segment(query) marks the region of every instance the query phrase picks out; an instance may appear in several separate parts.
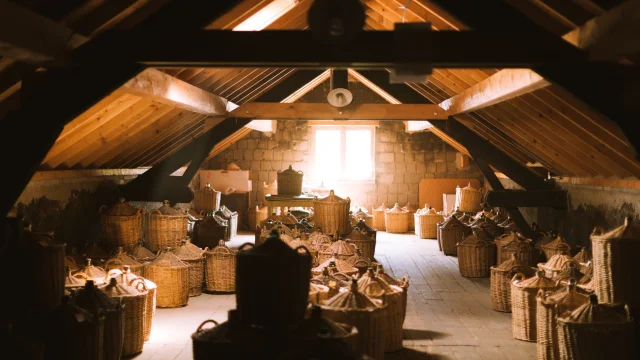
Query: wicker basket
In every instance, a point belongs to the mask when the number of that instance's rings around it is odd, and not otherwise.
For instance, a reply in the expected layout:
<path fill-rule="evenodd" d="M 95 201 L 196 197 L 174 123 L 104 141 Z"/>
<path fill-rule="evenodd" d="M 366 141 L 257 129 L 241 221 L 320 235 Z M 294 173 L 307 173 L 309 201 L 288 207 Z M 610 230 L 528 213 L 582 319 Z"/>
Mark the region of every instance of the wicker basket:
<path fill-rule="evenodd" d="M 29 263 L 32 285 L 28 288 L 33 291 L 25 300 L 39 309 L 46 310 L 50 310 L 61 304 L 62 297 L 64 296 L 65 286 L 65 244 L 57 244 L 53 238 L 53 234 L 46 233 L 37 233 L 27 232 L 25 235 L 25 255 Z M 7 254 L 9 256 L 16 254 Z"/>
<path fill-rule="evenodd" d="M 585 267 L 592 259 L 592 255 L 590 250 L 586 247 L 582 247 L 580 250 L 573 258 L 581 267 Z"/>
<path fill-rule="evenodd" d="M 129 252 L 135 245 L 141 241 L 143 233 L 143 210 L 135 208 L 126 202 L 124 198 L 121 198 L 118 203 L 106 211 L 106 206 L 102 206 L 99 211 L 100 216 L 101 228 L 104 235 L 104 243 L 111 249 L 115 248 L 119 246 L 123 247 Z"/>
<path fill-rule="evenodd" d="M 325 262 L 328 258 L 334 257 L 341 260 L 349 261 L 351 257 L 355 256 L 355 250 L 354 245 L 344 240 L 332 241 L 331 245 L 325 247 L 318 252 L 318 262 L 321 263 Z"/>
<path fill-rule="evenodd" d="M 151 211 L 148 216 L 147 223 L 147 231 L 146 246 L 153 251 L 158 251 L 170 247 L 175 247 L 179 245 L 181 240 L 187 238 L 188 222 L 188 215 L 170 207 L 168 200 L 165 200 L 163 206 L 156 210 Z"/>
<path fill-rule="evenodd" d="M 97 245 L 97 244 L 93 243 L 84 249 L 83 254 L 84 258 L 91 258 L 94 265 L 100 266 L 102 267 L 106 261 L 110 258 L 110 255 Z"/>
<path fill-rule="evenodd" d="M 376 276 L 387 282 L 387 283 L 391 285 L 395 285 L 399 287 L 403 290 L 402 299 L 403 308 L 403 312 L 406 318 L 408 295 L 409 281 L 407 276 L 403 277 L 402 279 L 398 279 L 384 272 L 383 266 L 381 264 L 377 264 Z"/>
<path fill-rule="evenodd" d="M 579 307 L 587 303 L 589 297 L 578 292 L 576 286 L 576 282 L 572 281 L 571 283 L 555 292 L 540 290 L 537 295 L 537 356 L 538 360 L 560 360 L 560 344 L 558 331 L 557 317 L 566 316 Z"/>
<path fill-rule="evenodd" d="M 511 297 L 511 281 L 515 274 L 522 273 L 526 276 L 534 276 L 535 270 L 527 265 L 522 263 L 518 258 L 516 253 L 513 253 L 510 259 L 503 262 L 499 265 L 491 268 L 490 290 L 492 306 L 494 310 L 502 312 L 512 312 Z"/>
<path fill-rule="evenodd" d="M 500 223 L 498 223 L 498 226 L 503 229 L 502 230 L 503 233 L 507 234 L 511 232 L 520 232 L 520 230 L 514 221 L 509 217 L 507 217 L 507 219 Z"/>
<path fill-rule="evenodd" d="M 299 252 L 308 252 L 312 258 L 312 266 L 314 267 L 318 265 L 318 251 L 312 247 L 310 243 L 299 238 L 289 241 L 288 245 L 293 249 L 298 249 Z"/>
<path fill-rule="evenodd" d="M 236 251 L 227 247 L 222 239 L 220 240 L 218 245 L 210 251 L 205 252 L 206 262 L 206 290 L 213 292 L 235 292 Z"/>
<path fill-rule="evenodd" d="M 351 258 L 348 262 L 355 268 L 358 270 L 358 276 L 362 276 L 366 273 L 368 269 L 375 269 L 379 264 L 372 261 L 362 256 L 360 249 L 356 249 L 356 255 Z"/>
<path fill-rule="evenodd" d="M 357 224 L 358 221 L 362 220 L 368 227 L 372 227 L 373 225 L 373 216 L 366 211 L 367 210 L 361 207 L 357 207 L 359 208 L 354 212 L 352 212 L 351 217 L 352 224 Z"/>
<path fill-rule="evenodd" d="M 566 268 L 557 274 L 554 280 L 558 282 L 561 285 L 567 285 L 572 280 L 576 282 L 582 278 L 583 276 L 578 267 L 578 264 L 573 262 L 568 262 Z"/>
<path fill-rule="evenodd" d="M 471 228 L 480 228 L 486 231 L 490 236 L 492 240 L 502 235 L 502 228 L 496 223 L 488 217 L 483 214 L 470 223 Z"/>
<path fill-rule="evenodd" d="M 341 288 L 349 286 L 350 277 L 347 275 L 336 272 L 337 273 L 331 273 L 327 267 L 325 267 L 320 275 L 314 276 L 311 281 L 313 284 L 317 284 L 327 286 L 328 290 L 327 298 L 329 299 L 338 294 Z"/>
<path fill-rule="evenodd" d="M 328 268 L 330 272 L 333 270 L 336 272 L 342 273 L 351 276 L 358 274 L 358 269 L 354 267 L 348 262 L 340 259 L 334 256 L 332 256 L 321 263 L 316 267 L 311 269 L 313 275 L 316 276 L 322 274 L 325 268 Z"/>
<path fill-rule="evenodd" d="M 401 208 L 397 202 L 393 208 L 385 210 L 385 227 L 387 232 L 392 233 L 406 233 L 409 228 L 409 213 Z"/>
<path fill-rule="evenodd" d="M 64 290 L 73 290 L 81 288 L 85 286 L 87 279 L 86 275 L 82 273 L 78 273 L 74 274 L 68 267 L 65 267 L 66 274 L 64 281 Z"/>
<path fill-rule="evenodd" d="M 338 234 L 347 234 L 351 232 L 349 218 L 350 198 L 343 199 L 335 195 L 333 190 L 331 190 L 328 196 L 320 199 L 315 197 L 313 202 L 314 212 L 314 219 L 316 228 L 321 228 L 325 233 L 332 234 L 338 232 Z"/>
<path fill-rule="evenodd" d="M 190 240 L 183 240 L 180 246 L 172 250 L 172 253 L 189 266 L 188 272 L 189 278 L 189 296 L 192 297 L 201 295 L 204 282 L 205 267 L 204 264 L 205 261 L 203 253 L 204 251 L 190 242 Z"/>
<path fill-rule="evenodd" d="M 356 227 L 351 233 L 345 241 L 349 244 L 356 246 L 361 252 L 363 257 L 373 262 L 375 252 L 376 244 L 376 240 L 368 236 L 367 232 L 366 230 L 362 230 Z"/>
<path fill-rule="evenodd" d="M 103 360 L 119 360 L 121 356 L 123 347 L 124 325 L 124 316 L 123 312 L 124 306 L 119 299 L 112 299 L 94 285 L 93 281 L 89 280 L 83 289 L 76 291 L 75 303 L 95 316 L 104 315 L 103 344 Z"/>
<path fill-rule="evenodd" d="M 640 226 L 630 218 L 626 218 L 622 226 L 603 234 L 591 234 L 593 258 L 593 276 L 595 283 L 595 291 L 600 301 L 607 303 L 621 303 L 629 305 L 633 309 L 640 307 L 640 288 L 636 282 L 635 277 L 630 274 L 637 274 L 637 259 L 640 252 Z"/>
<path fill-rule="evenodd" d="M 404 206 L 401 208 L 409 213 L 409 231 L 414 231 L 415 229 L 415 221 L 414 214 L 417 212 L 418 208 L 409 202 Z"/>
<path fill-rule="evenodd" d="M 110 259 L 106 261 L 103 268 L 107 271 L 113 268 L 117 268 L 123 270 L 125 265 L 129 267 L 132 273 L 138 276 L 144 276 L 144 268 L 143 264 L 139 262 L 132 257 L 124 253 L 124 249 L 122 247 L 118 247 L 114 256 Z"/>
<path fill-rule="evenodd" d="M 267 207 L 260 208 L 257 204 L 254 208 L 250 208 L 247 213 L 248 215 L 248 222 L 250 230 L 255 230 L 261 223 L 263 221 L 267 219 Z"/>
<path fill-rule="evenodd" d="M 516 253 L 519 261 L 522 264 L 530 266 L 535 266 L 535 260 L 534 249 L 532 244 L 532 240 L 524 237 L 520 233 L 510 232 L 512 233 L 505 234 L 495 239 L 497 250 L 497 263 L 500 264 L 510 259 L 511 258 L 511 254 Z"/>
<path fill-rule="evenodd" d="M 490 268 L 496 264 L 496 253 L 495 244 L 490 239 L 488 234 L 483 229 L 473 229 L 474 233 L 461 242 L 457 245 L 458 261 L 459 268 L 461 276 L 474 278 L 481 277 L 486 277 L 490 276 Z"/>
<path fill-rule="evenodd" d="M 188 224 L 187 231 L 187 236 L 193 238 L 195 237 L 195 228 L 197 223 L 204 218 L 204 217 L 205 212 L 199 213 L 194 210 L 195 209 L 190 209 L 186 211 L 186 212 Z"/>
<path fill-rule="evenodd" d="M 157 255 L 155 254 L 145 247 L 144 247 L 142 243 L 139 243 L 130 253 L 131 257 L 135 260 L 143 264 L 145 264 L 156 259 Z"/>
<path fill-rule="evenodd" d="M 220 240 L 228 241 L 230 233 L 229 222 L 223 218 L 217 215 L 206 216 L 201 220 L 196 223 L 195 231 L 194 243 L 201 248 L 212 248 L 216 246 Z"/>
<path fill-rule="evenodd" d="M 329 287 L 321 284 L 319 281 L 312 279 L 311 284 L 310 282 L 309 300 L 312 304 L 319 305 L 324 304 L 326 300 L 328 300 L 329 291 Z"/>
<path fill-rule="evenodd" d="M 215 212 L 219 210 L 220 206 L 221 196 L 221 192 L 214 190 L 208 182 L 205 187 L 201 189 L 194 191 L 193 207 L 197 213 L 203 212 L 208 213 Z"/>
<path fill-rule="evenodd" d="M 570 244 L 565 241 L 559 234 L 555 239 L 540 246 L 545 255 L 546 259 L 551 259 L 554 255 L 561 254 L 570 254 L 571 250 Z"/>
<path fill-rule="evenodd" d="M 558 318 L 558 326 L 560 350 L 560 358 L 570 360 L 589 360 L 612 359 L 628 360 L 637 359 L 634 347 L 634 324 L 627 306 L 604 304 L 598 304 L 598 296 L 590 295 L 589 302 L 574 310 L 570 315 Z"/>
<path fill-rule="evenodd" d="M 92 265 L 92 258 L 87 258 L 84 266 L 77 271 L 76 274 L 80 273 L 85 275 L 88 280 L 93 280 L 96 285 L 101 285 L 105 283 L 105 279 L 106 273 L 104 269 L 100 267 Z"/>
<path fill-rule="evenodd" d="M 372 226 L 374 230 L 379 231 L 384 231 L 386 230 L 385 223 L 385 214 L 386 208 L 384 203 L 382 203 L 380 207 L 376 208 L 373 209 L 372 214 Z"/>
<path fill-rule="evenodd" d="M 386 323 L 385 313 L 387 310 L 387 305 L 382 303 L 378 300 L 374 300 L 359 292 L 357 281 L 353 279 L 350 290 L 339 294 L 330 299 L 321 307 L 325 317 L 336 322 L 348 324 L 358 329 L 359 334 L 356 349 L 357 352 L 367 355 L 376 360 L 383 360 L 385 347 L 385 334 L 388 330 L 388 326 Z"/>
<path fill-rule="evenodd" d="M 279 170 L 277 173 L 277 191 L 278 195 L 289 195 L 298 196 L 302 194 L 303 171 L 299 171 L 293 170 L 291 164 L 288 169 L 284 170 Z"/>
<path fill-rule="evenodd" d="M 312 306 L 309 316 L 305 320 L 300 329 L 299 334 L 302 338 L 309 339 L 314 339 L 321 338 L 335 341 L 338 340 L 346 344 L 351 352 L 355 352 L 357 347 L 358 331 L 355 326 L 335 322 L 325 317 L 324 314 L 319 306 Z"/>
<path fill-rule="evenodd" d="M 442 250 L 445 255 L 457 256 L 457 244 L 472 233 L 472 229 L 460 221 L 459 219 L 452 215 L 444 220 L 438 229 L 440 233 L 439 237 L 440 237 L 442 245 Z"/>
<path fill-rule="evenodd" d="M 223 219 L 228 221 L 228 239 L 232 239 L 237 236 L 238 226 L 238 213 L 229 209 L 223 205 L 215 214 Z"/>
<path fill-rule="evenodd" d="M 110 279 L 109 283 L 100 289 L 110 297 L 116 299 L 124 305 L 124 331 L 122 351 L 122 356 L 129 356 L 141 352 L 144 345 L 144 330 L 147 311 L 146 301 L 148 293 L 144 284 L 139 284 L 134 288 L 118 282 L 116 277 Z"/>
<path fill-rule="evenodd" d="M 403 333 L 402 328 L 405 316 L 406 309 L 403 304 L 402 288 L 389 284 L 381 278 L 377 277 L 371 267 L 358 281 L 358 291 L 374 299 L 380 300 L 387 304 L 386 319 L 386 330 L 383 334 L 385 347 L 386 352 L 402 350 L 402 345 Z"/>
<path fill-rule="evenodd" d="M 46 355 L 45 359 L 102 359 L 103 351 L 103 343 L 104 315 L 96 316 L 74 304 L 70 296 L 63 296 L 60 306 L 53 309 L 47 316 L 48 323 L 52 325 L 47 328 L 46 336 L 43 340 Z M 3 359 L 17 359 L 10 351 L 12 347 L 4 345 L 3 350 Z M 7 345 L 15 345 L 9 341 Z M 40 354 L 34 354 L 34 359 Z"/>
<path fill-rule="evenodd" d="M 572 257 L 566 254 L 558 254 L 553 256 L 545 263 L 539 263 L 537 267 L 545 272 L 545 276 L 551 279 L 555 279 L 558 274 L 562 271 L 567 268 L 569 263 L 575 263 Z"/>
<path fill-rule="evenodd" d="M 432 207 L 425 205 L 424 209 L 421 209 L 414 213 L 415 233 L 419 238 L 424 239 L 432 239 L 437 237 L 437 224 L 442 222 L 444 220 L 444 216 L 442 214 L 438 214 Z"/>
<path fill-rule="evenodd" d="M 455 205 L 460 211 L 467 212 L 473 212 L 477 211 L 480 207 L 482 196 L 482 192 L 473 188 L 469 183 L 465 188 L 456 187 L 456 198 Z"/>
<path fill-rule="evenodd" d="M 159 255 L 158 258 L 149 265 L 146 270 L 147 278 L 157 285 L 156 302 L 156 306 L 169 308 L 187 305 L 189 297 L 189 275 L 188 273 L 189 265 L 180 260 L 178 257 L 167 250 Z"/>
<path fill-rule="evenodd" d="M 556 289 L 558 285 L 552 280 L 545 277 L 543 271 L 538 271 L 535 277 L 525 279 L 525 275 L 521 273 L 516 274 L 511 282 L 512 324 L 513 335 L 515 339 L 529 341 L 536 341 L 537 336 L 536 313 L 537 308 L 536 295 L 541 288 L 544 291 Z"/>

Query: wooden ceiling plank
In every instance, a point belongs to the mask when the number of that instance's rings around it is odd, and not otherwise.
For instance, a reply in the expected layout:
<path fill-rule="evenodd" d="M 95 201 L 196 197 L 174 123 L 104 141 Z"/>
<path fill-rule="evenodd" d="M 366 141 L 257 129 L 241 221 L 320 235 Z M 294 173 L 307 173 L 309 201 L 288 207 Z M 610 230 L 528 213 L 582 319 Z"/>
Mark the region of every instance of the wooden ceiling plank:
<path fill-rule="evenodd" d="M 269 4 L 272 0 L 245 0 L 240 3 L 205 27 L 205 29 L 213 30 L 215 29 L 222 30 L 226 29 L 230 30 L 237 26 L 244 21 L 262 9 Z"/>
<path fill-rule="evenodd" d="M 60 155 L 67 149 L 75 143 L 93 131 L 137 102 L 142 98 L 128 94 L 119 98 L 111 104 L 96 113 L 79 124 L 63 138 L 59 138 L 54 144 L 43 161 L 43 163 L 52 163 L 59 164 L 64 161 L 64 157 Z"/>
<path fill-rule="evenodd" d="M 251 71 L 253 69 L 241 68 L 243 69 L 237 68 L 239 69 L 233 69 L 233 71 L 230 71 L 220 78 L 215 81 L 209 88 L 209 91 L 215 94 L 217 94 L 224 90 L 229 82 L 233 81 L 235 77 L 247 72 Z"/>
<path fill-rule="evenodd" d="M 444 24 L 440 24 L 433 19 L 432 22 L 436 25 L 438 29 L 444 29 L 446 28 L 454 30 L 466 30 L 470 28 L 467 26 L 454 16 L 442 8 L 442 7 L 430 0 L 415 0 L 411 1 L 424 9 L 432 14 L 436 18 L 440 19 Z"/>
<path fill-rule="evenodd" d="M 133 144 L 137 144 L 132 140 L 139 138 L 140 133 L 146 129 L 151 127 L 154 123 L 158 123 L 175 117 L 183 110 L 166 106 L 168 107 L 165 107 L 170 110 L 160 116 L 150 116 L 144 121 L 142 121 L 135 125 L 128 128 L 121 136 L 118 142 L 113 142 L 95 154 L 96 158 L 90 163 L 99 169 L 101 167 L 108 162 L 120 152 L 125 150 Z M 160 112 L 155 115 L 160 115 Z"/>
<path fill-rule="evenodd" d="M 194 123 L 178 134 L 174 134 L 169 141 L 162 143 L 160 147 L 155 149 L 145 157 L 141 159 L 139 163 L 135 165 L 136 167 L 145 166 L 153 166 L 166 158 L 176 151 L 188 144 L 204 132 L 205 117 L 202 117 L 200 120 Z"/>
<path fill-rule="evenodd" d="M 79 116 L 74 119 L 65 126 L 61 134 L 56 141 L 59 141 L 63 139 L 74 132 L 79 126 L 99 112 L 105 109 L 110 106 L 112 107 L 117 104 L 116 101 L 122 98 L 124 102 L 130 95 L 117 91 L 110 94 L 97 103 L 93 106 L 88 109 Z"/>
<path fill-rule="evenodd" d="M 164 104 L 207 115 L 226 115 L 226 99 L 220 97 L 190 84 L 186 82 L 170 76 L 156 69 L 147 69 L 123 85 L 121 90 L 140 96 L 145 97 Z"/>
<path fill-rule="evenodd" d="M 385 2 L 374 0 L 366 0 L 362 2 L 365 7 L 375 11 L 380 14 L 392 24 L 397 23 L 402 23 L 402 9 L 392 9 L 386 6 Z M 414 14 L 407 12 L 412 21 L 420 21 Z M 410 20 L 406 19 L 406 22 L 410 22 Z M 399 13 L 394 10 L 400 10 Z"/>
<path fill-rule="evenodd" d="M 290 75 L 296 70 L 294 69 L 274 69 L 274 73 L 270 77 L 263 79 L 263 81 L 257 83 L 247 88 L 240 94 L 236 97 L 234 97 L 234 102 L 240 105 L 250 101 L 252 101 Z"/>
<path fill-rule="evenodd" d="M 221 96 L 228 98 L 233 97 L 233 94 L 258 78 L 264 74 L 269 72 L 271 70 L 268 68 L 264 68 L 260 69 L 254 69 L 250 72 L 246 73 L 242 76 L 235 78 L 229 85 L 227 88 L 220 92 Z"/>
<path fill-rule="evenodd" d="M 580 26 L 594 17 L 599 15 L 602 11 L 592 12 L 575 1 L 559 0 L 534 0 L 541 6 L 551 10 L 567 20 L 576 26 Z"/>
<path fill-rule="evenodd" d="M 288 12 L 284 14 L 269 25 L 264 29 L 267 30 L 284 29 L 288 29 L 287 25 L 291 22 L 296 20 L 300 17 L 305 17 L 309 9 L 313 2 L 312 0 L 301 0 L 295 8 Z"/>
<path fill-rule="evenodd" d="M 106 132 L 118 126 L 137 114 L 148 109 L 152 101 L 148 99 L 141 99 L 121 112 L 105 121 L 77 140 L 57 156 L 47 161 L 47 165 L 54 169 L 73 158 L 85 148 L 89 146 L 94 142 L 100 142 L 101 136 L 101 132 Z M 70 167 L 76 164 L 72 164 Z"/>
<path fill-rule="evenodd" d="M 113 148 L 122 146 L 126 138 L 127 138 L 138 132 L 143 127 L 145 127 L 161 118 L 161 117 L 178 109 L 167 105 L 156 103 L 153 111 L 145 115 L 141 113 L 133 118 L 125 122 L 119 127 L 105 136 L 104 133 L 102 137 L 104 140 L 102 144 L 92 152 L 84 156 L 79 162 L 82 167 L 97 167 L 101 166 L 97 162 L 100 157 L 109 152 Z"/>

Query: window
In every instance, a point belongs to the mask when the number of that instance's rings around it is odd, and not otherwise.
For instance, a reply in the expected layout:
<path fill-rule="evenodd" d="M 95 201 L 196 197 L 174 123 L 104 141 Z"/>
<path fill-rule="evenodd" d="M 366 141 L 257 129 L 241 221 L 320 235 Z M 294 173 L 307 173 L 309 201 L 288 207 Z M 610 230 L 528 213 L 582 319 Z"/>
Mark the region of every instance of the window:
<path fill-rule="evenodd" d="M 313 139 L 312 148 L 313 155 L 312 178 L 329 186 L 334 184 L 338 181 L 372 181 L 374 177 L 374 126 L 364 125 L 331 126 L 327 125 L 317 125 L 312 127 L 312 135 Z"/>

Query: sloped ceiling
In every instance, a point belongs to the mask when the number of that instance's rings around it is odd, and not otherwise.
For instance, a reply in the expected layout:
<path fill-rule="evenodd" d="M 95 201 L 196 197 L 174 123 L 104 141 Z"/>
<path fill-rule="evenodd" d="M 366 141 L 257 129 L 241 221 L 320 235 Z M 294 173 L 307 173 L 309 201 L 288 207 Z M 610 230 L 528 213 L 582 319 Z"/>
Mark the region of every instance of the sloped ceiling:
<path fill-rule="evenodd" d="M 614 124 L 559 87 L 551 85 L 532 92 L 457 117 L 460 121 L 520 163 L 541 165 L 557 175 L 585 177 L 640 178 L 640 164 L 635 159 L 633 150 Z M 131 168 L 153 166 L 205 131 L 208 115 L 188 111 L 118 90 L 68 124 L 42 164 L 42 169 L 97 168 Z M 44 16 L 62 23 L 87 37 L 92 37 L 109 28 L 131 28 L 162 6 L 167 0 L 87 1 L 78 0 L 59 2 L 35 0 L 17 2 Z M 190 68 L 186 69 L 163 69 L 165 73 L 237 104 L 249 103 L 292 74 L 296 69 Z M 433 30 L 465 30 L 465 25 L 427 0 L 363 0 L 366 11 L 366 31 L 391 30 L 396 22 L 431 22 Z M 509 4 L 527 15 L 544 28 L 560 37 L 621 2 L 612 0 L 580 0 L 530 1 L 506 0 Z M 496 74 L 501 69 L 435 69 L 427 82 L 407 84 L 431 102 L 438 104 Z M 34 66 L 0 57 L 0 119 L 7 110 L 19 106 L 20 81 L 23 75 L 35 70 Z M 261 0 L 245 0 L 225 16 L 206 26 L 212 29 L 231 29 L 272 2 Z M 302 30 L 307 28 L 306 17 L 312 0 L 300 0 L 266 28 Z M 249 131 L 244 129 L 230 140 L 236 141 Z"/>

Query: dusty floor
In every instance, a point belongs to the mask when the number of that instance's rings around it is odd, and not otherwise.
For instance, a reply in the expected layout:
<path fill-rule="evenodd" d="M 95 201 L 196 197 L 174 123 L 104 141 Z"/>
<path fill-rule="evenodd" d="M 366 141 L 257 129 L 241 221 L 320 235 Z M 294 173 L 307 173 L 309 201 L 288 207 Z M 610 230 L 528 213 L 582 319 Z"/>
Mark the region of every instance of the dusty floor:
<path fill-rule="evenodd" d="M 391 234 L 379 232 L 375 258 L 397 277 L 408 275 L 410 279 L 409 302 L 405 326 L 405 349 L 399 352 L 386 354 L 385 360 L 406 359 L 487 359 L 493 360 L 510 359 L 536 359 L 536 344 L 515 340 L 511 337 L 511 315 L 492 311 L 489 295 L 489 279 L 468 279 L 460 276 L 456 258 L 444 256 L 438 249 L 435 240 L 422 240 L 411 234 Z M 227 310 L 235 307 L 235 295 L 204 295 L 190 298 L 188 307 L 174 309 L 158 309 L 149 342 L 145 344 L 144 351 L 134 359 L 171 360 L 192 359 L 190 336 L 205 319 L 213 319 L 220 322 L 226 321 Z M 245 242 L 253 241 L 253 235 L 242 235 L 233 240 L 229 246 L 237 246 Z"/>

